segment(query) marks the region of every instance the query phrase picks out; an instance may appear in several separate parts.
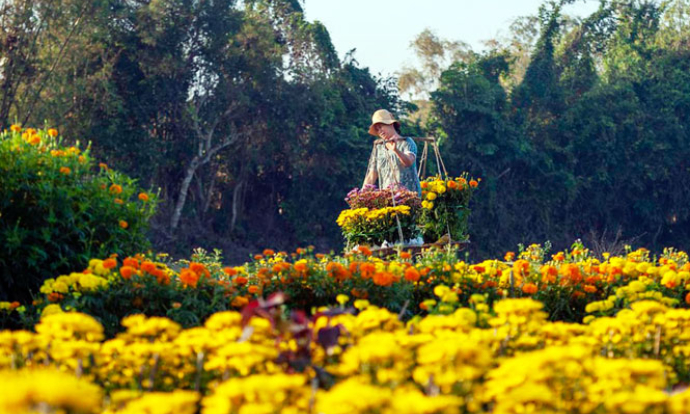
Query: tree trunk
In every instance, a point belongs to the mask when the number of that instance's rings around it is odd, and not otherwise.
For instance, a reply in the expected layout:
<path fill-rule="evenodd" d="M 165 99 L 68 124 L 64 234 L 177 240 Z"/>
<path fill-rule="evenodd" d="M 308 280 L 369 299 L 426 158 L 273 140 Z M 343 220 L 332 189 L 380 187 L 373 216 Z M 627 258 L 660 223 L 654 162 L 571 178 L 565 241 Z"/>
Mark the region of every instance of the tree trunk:
<path fill-rule="evenodd" d="M 180 218 L 182 210 L 186 201 L 188 190 L 193 178 L 195 172 L 199 165 L 199 157 L 196 155 L 188 167 L 184 178 L 181 185 L 180 191 L 171 220 L 171 230 L 175 231 L 179 223 Z"/>
<path fill-rule="evenodd" d="M 199 154 L 194 157 L 191 162 L 186 171 L 185 176 L 181 185 L 180 191 L 172 217 L 170 227 L 173 232 L 177 229 L 181 215 L 182 210 L 185 204 L 189 188 L 197 169 L 201 166 L 209 162 L 213 156 L 221 150 L 234 143 L 237 139 L 239 135 L 235 134 L 226 138 L 220 143 L 213 147 L 207 146 L 208 150 L 204 152 L 200 150 Z M 209 133 L 209 142 L 211 136 Z"/>

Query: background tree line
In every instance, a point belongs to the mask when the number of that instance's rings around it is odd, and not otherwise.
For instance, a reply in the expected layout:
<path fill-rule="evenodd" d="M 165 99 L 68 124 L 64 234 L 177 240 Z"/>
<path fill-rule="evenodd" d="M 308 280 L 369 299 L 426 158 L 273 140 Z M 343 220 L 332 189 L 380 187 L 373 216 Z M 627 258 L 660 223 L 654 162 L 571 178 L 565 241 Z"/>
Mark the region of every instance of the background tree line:
<path fill-rule="evenodd" d="M 602 0 L 598 12 L 580 20 L 568 17 L 562 9 L 572 1 L 546 2 L 536 16 L 518 19 L 511 27 L 510 38 L 490 41 L 485 52 L 475 52 L 462 42 L 439 39 L 427 30 L 412 43 L 424 65 L 402 71 L 398 80 L 375 77 L 349 53 L 340 60 L 322 23 L 305 21 L 300 0 L 160 0 L 156 1 L 116 0 L 15 0 L 0 2 L 0 126 L 48 124 L 59 127 L 65 138 L 91 142 L 99 158 L 138 178 L 144 186 L 160 188 L 163 204 L 153 224 L 152 240 L 159 250 L 186 254 L 192 246 L 220 247 L 235 261 L 262 247 L 288 248 L 313 243 L 323 250 L 342 246 L 335 220 L 348 190 L 361 184 L 372 142 L 365 132 L 374 109 L 389 108 L 406 118 L 405 134 L 434 134 L 442 139 L 442 151 L 450 172 L 468 171 L 484 180 L 474 204 L 471 231 L 475 253 L 484 256 L 515 248 L 515 243 L 549 240 L 565 244 L 578 237 L 633 239 L 650 246 L 681 245 L 688 240 L 688 128 L 690 124 L 690 6 L 688 0 L 656 2 Z M 397 91 L 416 91 L 407 103 Z"/>
<path fill-rule="evenodd" d="M 579 237 L 602 249 L 619 247 L 626 241 L 654 248 L 671 245 L 688 249 L 690 185 L 690 1 L 678 0 L 665 2 L 601 0 L 597 12 L 580 20 L 566 16 L 563 9 L 574 1 L 545 2 L 536 16 L 517 19 L 512 26 L 510 38 L 489 42 L 487 52 L 475 53 L 464 44 L 440 39 L 427 30 L 412 43 L 422 62 L 422 68 L 407 68 L 400 77 L 401 90 L 414 92 L 420 98 L 417 120 L 443 140 L 443 151 L 452 171 L 467 170 L 484 178 L 483 190 L 474 205 L 471 232 L 479 250 L 496 254 L 519 243 L 550 240 L 563 247 Z"/>

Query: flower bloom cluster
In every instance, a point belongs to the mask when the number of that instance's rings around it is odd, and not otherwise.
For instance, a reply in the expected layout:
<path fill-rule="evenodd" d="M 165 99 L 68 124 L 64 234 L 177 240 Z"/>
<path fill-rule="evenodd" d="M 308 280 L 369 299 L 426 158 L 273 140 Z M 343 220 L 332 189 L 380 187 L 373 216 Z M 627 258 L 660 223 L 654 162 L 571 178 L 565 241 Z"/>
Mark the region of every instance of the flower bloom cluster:
<path fill-rule="evenodd" d="M 385 207 L 392 207 L 401 205 L 405 205 L 415 210 L 420 208 L 420 200 L 418 195 L 415 191 L 411 191 L 401 186 L 394 184 L 387 188 L 379 190 L 374 185 L 366 185 L 363 189 L 355 188 L 348 193 L 345 199 L 351 209 L 367 208 L 373 210 Z"/>
<path fill-rule="evenodd" d="M 438 177 L 430 177 L 420 183 L 422 190 L 422 208 L 431 210 L 435 207 L 435 203 L 438 198 L 439 202 L 445 198 L 453 199 L 458 198 L 464 198 L 468 201 L 471 194 L 471 190 L 478 186 L 478 181 L 472 179 L 468 181 L 466 177 L 449 178 L 445 179 Z"/>
<path fill-rule="evenodd" d="M 361 190 L 356 188 L 350 191 L 345 199 L 351 208 L 342 211 L 336 221 L 350 247 L 361 244 L 379 245 L 386 241 L 392 242 L 400 237 L 399 231 L 402 231 L 404 240 L 414 239 L 418 236 L 417 217 L 421 206 L 418 194 L 403 187 L 393 186 L 383 190 L 378 190 L 372 186 L 368 186 Z"/>
<path fill-rule="evenodd" d="M 443 178 L 439 176 L 428 178 L 421 182 L 422 194 L 422 212 L 419 223 L 424 235 L 425 240 L 434 241 L 448 234 L 454 240 L 462 240 L 467 238 L 467 229 L 470 210 L 469 205 L 472 195 L 478 185 L 478 180 L 470 179 L 465 172 L 462 176 L 454 178 L 450 177 Z"/>
<path fill-rule="evenodd" d="M 475 297 L 470 307 L 461 307 L 448 314 L 433 314 L 403 322 L 396 313 L 360 301 L 357 312 L 335 312 L 324 308 L 308 320 L 297 313 L 285 314 L 268 305 L 259 305 L 260 313 L 219 312 L 211 316 L 202 326 L 185 329 L 167 318 L 132 315 L 121 320 L 125 331 L 105 341 L 101 324 L 88 315 L 72 312 L 43 316 L 35 331 L 0 331 L 0 386 L 9 391 L 0 398 L 1 412 L 28 412 L 36 407 L 63 412 L 116 413 L 154 412 L 219 414 L 249 412 L 326 413 L 437 413 L 459 412 L 678 413 L 686 412 L 690 390 L 671 395 L 665 391 L 680 380 L 687 380 L 690 310 L 673 309 L 655 301 L 640 301 L 614 317 L 600 316 L 587 325 L 548 321 L 542 303 L 528 298 L 499 300 L 490 308 L 481 297 Z M 437 297 L 448 296 L 449 290 L 437 289 Z"/>
<path fill-rule="evenodd" d="M 67 412 L 146 412 L 150 406 L 168 412 L 233 413 L 237 412 L 390 413 L 422 412 L 435 413 L 458 412 L 683 413 L 690 403 L 690 391 L 670 394 L 671 387 L 690 381 L 690 313 L 686 286 L 689 267 L 687 254 L 669 249 L 655 259 L 645 249 L 629 250 L 625 255 L 596 257 L 578 243 L 572 249 L 550 255 L 538 244 L 500 259 L 468 264 L 445 252 L 428 252 L 415 260 L 403 251 L 388 259 L 375 258 L 364 246 L 346 257 L 313 254 L 310 248 L 288 253 L 268 249 L 243 266 L 225 267 L 197 258 L 172 267 L 142 256 L 90 261 L 88 269 L 45 282 L 43 294 L 62 294 L 64 298 L 46 307 L 35 331 L 0 331 L 0 369 L 26 376 L 53 368 L 94 386 L 92 409 L 74 407 L 66 390 L 62 399 L 17 391 L 12 407 L 35 408 L 37 397 L 53 408 Z M 136 314 L 121 319 L 124 330 L 108 340 L 100 323 L 88 315 L 67 311 L 67 299 L 130 286 L 134 289 L 178 289 L 190 295 L 218 288 L 227 306 L 244 310 L 212 313 L 201 325 L 186 329 L 169 318 Z M 310 310 L 314 317 L 273 305 L 269 293 L 286 292 L 288 308 Z M 82 283 L 83 275 L 101 279 L 103 284 Z"/>

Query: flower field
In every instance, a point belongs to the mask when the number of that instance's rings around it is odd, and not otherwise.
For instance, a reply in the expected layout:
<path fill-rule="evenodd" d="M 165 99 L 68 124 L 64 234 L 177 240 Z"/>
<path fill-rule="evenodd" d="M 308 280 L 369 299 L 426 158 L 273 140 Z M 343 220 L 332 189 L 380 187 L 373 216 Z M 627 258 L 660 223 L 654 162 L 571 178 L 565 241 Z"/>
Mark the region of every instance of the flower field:
<path fill-rule="evenodd" d="M 135 413 L 528 413 L 686 413 L 690 407 L 690 391 L 684 391 L 690 378 L 690 314 L 686 286 L 690 272 L 687 254 L 669 249 L 656 258 L 643 248 L 620 256 L 594 257 L 584 246 L 576 243 L 571 250 L 550 255 L 538 244 L 499 259 L 470 265 L 453 252 L 434 250 L 416 258 L 403 251 L 386 259 L 375 258 L 366 247 L 344 256 L 314 254 L 310 247 L 290 253 L 267 250 L 242 267 L 222 267 L 220 256 L 199 251 L 188 261 L 168 262 L 166 256 L 93 259 L 84 271 L 46 280 L 35 304 L 1 303 L 2 317 L 25 325 L 25 329 L 0 331 L 1 412 Z M 123 301 L 121 308 L 101 305 Z"/>

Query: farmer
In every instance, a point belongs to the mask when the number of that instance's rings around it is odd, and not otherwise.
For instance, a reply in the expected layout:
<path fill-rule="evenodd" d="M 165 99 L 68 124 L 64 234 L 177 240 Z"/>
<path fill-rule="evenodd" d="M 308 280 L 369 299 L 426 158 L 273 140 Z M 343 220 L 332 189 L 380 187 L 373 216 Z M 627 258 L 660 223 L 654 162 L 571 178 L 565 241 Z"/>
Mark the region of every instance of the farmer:
<path fill-rule="evenodd" d="M 372 115 L 372 123 L 368 130 L 369 134 L 381 138 L 375 141 L 363 186 L 378 184 L 379 188 L 383 189 L 393 185 L 398 184 L 411 191 L 416 191 L 421 197 L 421 189 L 417 171 L 416 161 L 417 149 L 416 145 L 411 138 L 403 138 L 400 134 L 400 123 L 394 118 L 390 112 L 384 109 L 379 109 Z"/>

